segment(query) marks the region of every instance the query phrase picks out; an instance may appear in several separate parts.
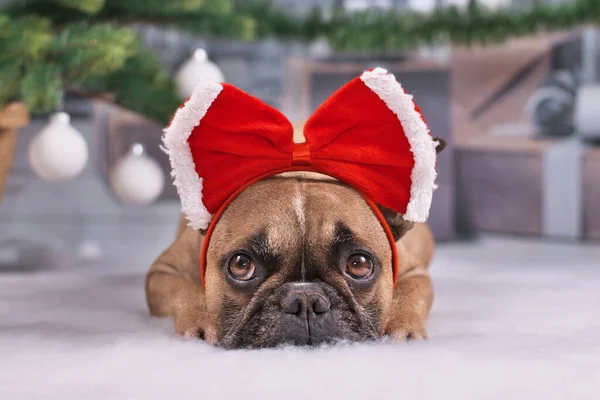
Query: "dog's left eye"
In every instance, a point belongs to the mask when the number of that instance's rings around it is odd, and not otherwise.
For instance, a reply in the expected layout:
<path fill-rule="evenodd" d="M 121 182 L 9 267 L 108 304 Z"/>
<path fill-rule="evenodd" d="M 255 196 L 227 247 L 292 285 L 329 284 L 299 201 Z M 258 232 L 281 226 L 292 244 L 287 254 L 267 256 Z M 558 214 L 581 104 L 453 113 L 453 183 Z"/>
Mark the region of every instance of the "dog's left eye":
<path fill-rule="evenodd" d="M 374 269 L 374 263 L 372 259 L 368 256 L 364 254 L 359 253 L 353 254 L 348 258 L 346 265 L 346 273 L 355 279 L 367 279 L 371 277 L 373 273 Z"/>
<path fill-rule="evenodd" d="M 254 277 L 255 267 L 254 263 L 250 257 L 245 254 L 240 253 L 234 255 L 231 259 L 228 267 L 230 275 L 235 279 L 241 281 L 248 281 Z"/>

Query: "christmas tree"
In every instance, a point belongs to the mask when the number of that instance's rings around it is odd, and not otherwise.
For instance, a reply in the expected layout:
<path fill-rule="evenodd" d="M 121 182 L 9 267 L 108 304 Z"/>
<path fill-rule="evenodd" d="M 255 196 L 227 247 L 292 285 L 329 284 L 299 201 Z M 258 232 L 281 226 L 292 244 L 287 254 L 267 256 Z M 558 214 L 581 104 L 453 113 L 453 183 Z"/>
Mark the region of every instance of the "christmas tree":
<path fill-rule="evenodd" d="M 345 12 L 340 6 L 326 11 L 318 8 L 302 17 L 292 17 L 268 1 L 196 0 L 19 0 L 7 2 L 0 10 L 0 107 L 14 100 L 22 100 L 34 114 L 54 110 L 66 93 L 106 99 L 164 124 L 181 102 L 176 93 L 174 81 L 152 53 L 142 45 L 132 25 L 144 23 L 173 27 L 199 35 L 250 41 L 268 37 L 309 41 L 324 37 L 334 50 L 358 52 L 395 52 L 437 42 L 464 44 L 499 42 L 511 37 L 532 34 L 541 30 L 563 30 L 577 25 L 600 22 L 600 0 L 578 0 L 566 5 L 549 5 L 537 0 L 532 7 L 517 12 L 509 9 L 488 10 L 472 0 L 464 11 L 456 7 L 439 7 L 431 13 L 369 9 L 356 12 Z"/>

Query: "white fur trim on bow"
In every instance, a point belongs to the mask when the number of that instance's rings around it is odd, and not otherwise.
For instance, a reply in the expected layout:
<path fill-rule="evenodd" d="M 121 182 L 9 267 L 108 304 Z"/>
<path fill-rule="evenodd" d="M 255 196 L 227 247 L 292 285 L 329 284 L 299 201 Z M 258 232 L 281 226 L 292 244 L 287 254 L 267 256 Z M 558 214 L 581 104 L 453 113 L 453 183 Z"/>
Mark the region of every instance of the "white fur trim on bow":
<path fill-rule="evenodd" d="M 213 217 L 202 202 L 203 179 L 197 174 L 188 140 L 194 128 L 198 126 L 213 102 L 223 89 L 223 85 L 204 78 L 196 86 L 189 100 L 175 114 L 170 126 L 164 130 L 163 143 L 170 160 L 174 182 L 181 201 L 182 211 L 188 220 L 191 227 L 195 229 L 206 229 Z"/>
<path fill-rule="evenodd" d="M 397 82 L 393 74 L 382 68 L 375 68 L 374 70 L 365 72 L 361 75 L 361 79 L 387 106 L 398 118 L 407 137 L 412 152 L 414 156 L 414 165 L 411 175 L 412 182 L 410 199 L 404 219 L 415 222 L 426 222 L 432 202 L 432 196 L 435 184 L 436 173 L 435 169 L 436 155 L 435 143 L 429 134 L 429 130 L 416 109 L 411 95 L 406 93 L 399 82 Z"/>

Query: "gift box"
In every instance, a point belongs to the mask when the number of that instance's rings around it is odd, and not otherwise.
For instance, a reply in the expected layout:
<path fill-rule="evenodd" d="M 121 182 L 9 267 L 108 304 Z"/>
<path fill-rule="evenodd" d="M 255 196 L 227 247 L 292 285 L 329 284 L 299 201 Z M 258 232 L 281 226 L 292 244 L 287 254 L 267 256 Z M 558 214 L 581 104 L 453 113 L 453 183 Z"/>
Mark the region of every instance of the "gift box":
<path fill-rule="evenodd" d="M 600 148 L 587 145 L 576 136 L 565 139 L 526 137 L 509 137 L 502 135 L 487 135 L 474 138 L 461 144 L 456 151 L 457 209 L 461 227 L 465 230 L 542 236 L 571 239 L 600 239 L 600 210 L 595 206 L 600 199 Z"/>
<path fill-rule="evenodd" d="M 583 196 L 583 227 L 584 237 L 590 240 L 600 240 L 600 209 L 598 206 L 600 203 L 600 147 L 592 147 L 586 152 L 584 157 L 583 178 L 584 195 Z"/>
<path fill-rule="evenodd" d="M 600 198 L 600 151 L 581 134 L 579 114 L 596 117 L 594 95 L 583 96 L 578 77 L 582 62 L 580 33 L 574 32 L 547 34 L 509 41 L 501 46 L 459 48 L 452 51 L 453 126 L 457 191 L 457 220 L 460 232 L 495 232 L 572 239 L 599 239 L 600 215 L 594 208 Z M 591 121 L 587 126 L 598 126 Z"/>

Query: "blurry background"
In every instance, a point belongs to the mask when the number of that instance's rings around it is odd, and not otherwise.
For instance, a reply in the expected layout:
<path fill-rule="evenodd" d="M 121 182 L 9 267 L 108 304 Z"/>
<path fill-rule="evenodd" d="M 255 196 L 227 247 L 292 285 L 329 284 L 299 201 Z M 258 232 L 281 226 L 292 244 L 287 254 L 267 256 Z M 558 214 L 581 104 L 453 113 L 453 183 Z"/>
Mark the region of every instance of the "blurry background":
<path fill-rule="evenodd" d="M 600 18 L 596 0 L 489 0 L 485 1 L 437 0 L 274 0 L 268 2 L 221 0 L 138 1 L 96 0 L 17 1 L 0 0 L 0 192 L 4 194 L 0 210 L 0 270 L 20 271 L 94 266 L 145 269 L 173 239 L 180 206 L 169 176 L 168 158 L 159 149 L 162 127 L 202 74 L 230 82 L 284 112 L 295 123 L 302 123 L 329 94 L 364 70 L 378 65 L 391 70 L 424 111 L 433 135 L 450 142 L 438 161 L 439 178 L 430 223 L 439 241 L 467 239 L 481 232 L 534 236 L 563 241 L 600 241 L 600 210 L 594 206 L 600 199 L 600 123 L 600 39 L 594 25 Z"/>

